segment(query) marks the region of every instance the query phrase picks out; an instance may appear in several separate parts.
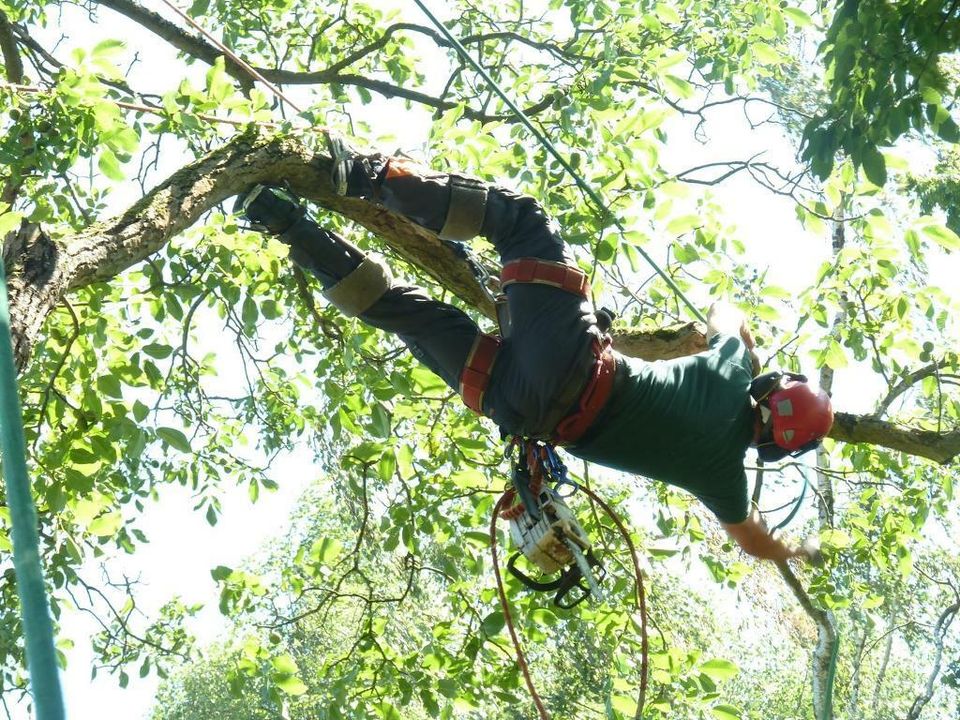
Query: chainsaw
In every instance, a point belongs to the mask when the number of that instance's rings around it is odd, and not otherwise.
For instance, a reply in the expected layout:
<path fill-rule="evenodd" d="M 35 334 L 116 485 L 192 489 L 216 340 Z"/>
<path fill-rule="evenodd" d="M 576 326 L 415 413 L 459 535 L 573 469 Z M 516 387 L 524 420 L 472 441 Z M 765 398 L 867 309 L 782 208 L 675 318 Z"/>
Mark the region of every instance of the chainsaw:
<path fill-rule="evenodd" d="M 508 559 L 507 568 L 523 585 L 534 591 L 555 592 L 554 604 L 565 609 L 574 607 L 590 596 L 599 602 L 604 599 L 599 583 L 605 576 L 605 570 L 594 554 L 586 533 L 565 501 L 562 491 L 567 488 L 567 497 L 578 489 L 578 485 L 567 477 L 567 469 L 552 446 L 535 440 L 520 440 L 513 443 L 517 448 L 517 456 L 513 462 L 512 487 L 507 490 L 508 504 L 499 515 L 509 521 L 511 541 L 517 551 Z M 516 564 L 521 555 L 542 573 L 541 579 L 534 579 L 519 569 Z"/>

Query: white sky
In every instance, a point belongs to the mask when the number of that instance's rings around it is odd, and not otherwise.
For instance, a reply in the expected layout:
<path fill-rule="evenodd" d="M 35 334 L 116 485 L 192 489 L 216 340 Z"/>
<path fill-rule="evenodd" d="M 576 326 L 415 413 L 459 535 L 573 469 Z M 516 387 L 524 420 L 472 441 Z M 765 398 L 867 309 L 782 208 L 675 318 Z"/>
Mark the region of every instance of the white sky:
<path fill-rule="evenodd" d="M 259 502 L 251 506 L 244 487 L 225 494 L 220 522 L 211 528 L 200 513 L 191 512 L 192 500 L 188 491 L 174 487 L 162 489 L 160 501 L 147 507 L 140 521 L 151 542 L 132 557 L 120 557 L 111 567 L 142 579 L 143 586 L 139 595 L 142 608 L 149 613 L 177 594 L 189 603 L 201 602 L 209 606 L 190 627 L 205 643 L 216 638 L 226 626 L 217 609 L 217 593 L 209 570 L 218 565 L 236 566 L 285 529 L 285 522 L 299 494 L 318 474 L 306 454 L 286 458 L 276 464 L 273 475 L 280 485 L 278 493 L 262 493 Z M 727 219 L 736 223 L 757 267 L 769 267 L 771 280 L 792 290 L 809 286 L 819 265 L 829 254 L 829 238 L 806 233 L 795 218 L 793 202 L 761 189 L 744 173 L 712 189 L 713 196 L 725 207 Z M 120 690 L 115 677 L 103 674 L 91 683 L 89 670 L 92 659 L 86 639 L 98 629 L 89 618 L 69 614 L 64 617 L 62 636 L 75 642 L 63 680 L 69 716 L 72 720 L 134 720 L 148 717 L 157 684 L 154 674 L 145 679 L 136 678 L 136 668 L 130 668 L 130 687 Z M 776 159 L 793 152 L 772 125 L 752 132 L 744 121 L 738 105 L 710 114 L 707 133 L 724 141 L 705 146 L 691 140 L 688 132 L 672 132 L 668 167 L 676 170 L 718 160 L 745 159 L 765 146 Z M 425 113 L 404 111 L 401 102 L 377 101 L 361 111 L 365 118 L 384 118 L 402 146 L 416 148 L 426 143 L 428 117 Z M 130 48 L 142 51 L 150 68 L 177 61 L 167 46 L 105 8 L 99 9 L 107 33 L 125 37 Z M 960 269 L 956 256 L 949 262 L 933 265 L 931 281 L 951 287 Z M 838 406 L 846 410 L 863 410 L 857 398 L 867 395 L 852 388 L 848 393 L 838 386 Z M 63 27 L 89 27 L 80 9 L 66 5 Z M 142 86 L 161 93 L 167 88 L 155 76 Z M 174 16 L 157 1 L 143 3 L 169 17 Z M 169 157 L 164 160 L 171 170 L 181 165 L 181 158 Z M 411 3 L 407 19 L 417 21 L 421 14 Z M 70 40 L 89 47 L 94 43 L 85 36 Z M 169 73 L 168 85 L 179 84 L 180 74 Z M 197 64 L 192 72 L 201 78 L 207 67 Z M 120 206 L 131 199 L 118 193 L 114 199 Z M 26 717 L 22 708 L 14 710 L 14 718 Z"/>

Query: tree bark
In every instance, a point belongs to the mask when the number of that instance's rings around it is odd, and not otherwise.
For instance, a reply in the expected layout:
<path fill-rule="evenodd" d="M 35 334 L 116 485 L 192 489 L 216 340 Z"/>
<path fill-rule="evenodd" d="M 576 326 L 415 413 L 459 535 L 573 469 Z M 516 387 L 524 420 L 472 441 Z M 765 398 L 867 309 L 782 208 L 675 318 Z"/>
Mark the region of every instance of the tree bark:
<path fill-rule="evenodd" d="M 329 180 L 331 159 L 312 150 L 303 140 L 292 136 L 260 137 L 251 131 L 182 168 L 119 216 L 103 220 L 68 238 L 53 241 L 36 228 L 26 227 L 6 239 L 4 257 L 9 279 L 13 338 L 18 368 L 22 371 L 42 333 L 43 321 L 67 293 L 94 282 L 106 281 L 161 249 L 173 237 L 195 223 L 205 212 L 256 183 L 287 183 L 294 193 L 362 225 L 377 235 L 398 255 L 423 269 L 438 283 L 489 318 L 496 316 L 492 305 L 466 264 L 434 235 L 404 218 L 366 201 L 336 196 Z M 899 427 L 873 417 L 838 413 L 830 437 L 847 442 L 865 442 L 946 463 L 960 452 L 960 427 L 943 433 Z M 613 331 L 614 345 L 621 353 L 652 361 L 688 355 L 706 349 L 703 327 L 691 323 L 646 333 L 628 328 Z"/>
<path fill-rule="evenodd" d="M 851 670 L 851 675 L 849 685 L 849 698 L 847 704 L 847 716 L 848 720 L 859 720 L 862 714 L 859 706 L 860 700 L 860 691 L 862 683 L 862 672 L 861 674 L 864 650 L 868 636 L 868 623 L 863 621 L 861 632 L 856 651 L 853 655 L 854 659 Z"/>
<path fill-rule="evenodd" d="M 879 709 L 880 696 L 888 665 L 891 654 L 898 608 L 894 599 L 890 611 L 890 616 L 886 636 L 884 651 L 879 670 L 876 678 L 871 705 L 871 718 L 880 718 Z"/>
<path fill-rule="evenodd" d="M 6 79 L 13 84 L 19 84 L 23 82 L 24 70 L 16 40 L 13 35 L 12 28 L 6 15 L 0 10 L 0 53 L 4 63 Z"/>

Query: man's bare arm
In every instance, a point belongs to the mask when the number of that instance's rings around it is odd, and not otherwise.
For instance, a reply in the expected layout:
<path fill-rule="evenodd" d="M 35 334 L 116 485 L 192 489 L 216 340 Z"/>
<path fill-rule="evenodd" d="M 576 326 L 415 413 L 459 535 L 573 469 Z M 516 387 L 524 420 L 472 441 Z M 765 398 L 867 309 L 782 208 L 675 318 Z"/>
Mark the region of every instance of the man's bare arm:
<path fill-rule="evenodd" d="M 786 543 L 771 534 L 755 509 L 745 521 L 735 524 L 721 523 L 724 528 L 730 536 L 746 553 L 759 558 L 782 562 L 790 558 L 799 557 L 811 562 L 817 562 L 818 551 L 809 543 L 799 546 Z"/>

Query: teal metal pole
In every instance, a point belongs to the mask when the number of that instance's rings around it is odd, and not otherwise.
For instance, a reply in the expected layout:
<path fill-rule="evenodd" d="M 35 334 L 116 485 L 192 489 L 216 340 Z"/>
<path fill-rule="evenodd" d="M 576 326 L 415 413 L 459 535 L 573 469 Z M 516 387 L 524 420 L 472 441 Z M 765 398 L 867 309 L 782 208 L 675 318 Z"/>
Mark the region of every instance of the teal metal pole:
<path fill-rule="evenodd" d="M 31 493 L 26 464 L 25 443 L 10 330 L 9 306 L 4 266 L 0 258 L 0 447 L 7 500 L 11 515 L 14 564 L 32 692 L 37 720 L 64 720 L 65 712 L 56 658 L 53 631 L 40 560 L 37 516 Z"/>

